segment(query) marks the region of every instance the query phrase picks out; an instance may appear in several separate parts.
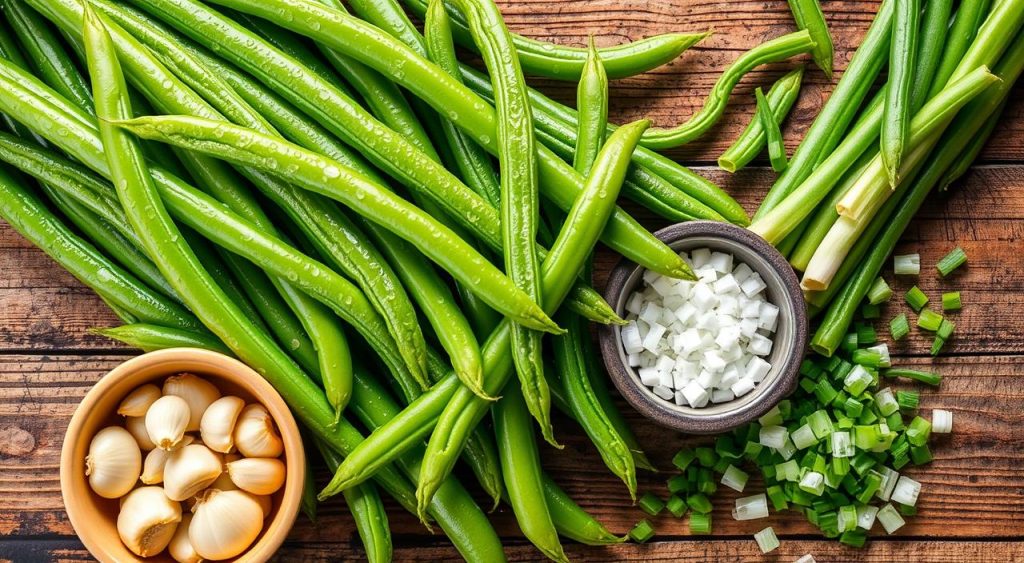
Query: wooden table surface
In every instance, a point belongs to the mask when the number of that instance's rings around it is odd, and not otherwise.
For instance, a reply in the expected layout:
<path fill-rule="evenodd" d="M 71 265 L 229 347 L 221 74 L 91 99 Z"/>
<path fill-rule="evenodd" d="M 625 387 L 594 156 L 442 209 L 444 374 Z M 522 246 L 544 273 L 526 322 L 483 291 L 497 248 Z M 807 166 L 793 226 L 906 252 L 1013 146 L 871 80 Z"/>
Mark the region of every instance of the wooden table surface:
<path fill-rule="evenodd" d="M 850 549 L 823 538 L 797 513 L 773 514 L 770 519 L 735 523 L 729 515 L 734 493 L 716 496 L 713 537 L 689 537 L 686 522 L 665 515 L 654 520 L 659 534 L 648 544 L 595 549 L 566 542 L 573 560 L 756 560 L 791 561 L 808 552 L 821 561 L 1024 561 L 1024 322 L 1024 251 L 1024 89 L 1018 86 L 1002 121 L 978 164 L 951 194 L 931 197 L 905 235 L 897 252 L 921 252 L 924 273 L 917 280 L 891 280 L 898 296 L 915 281 L 935 300 L 942 290 L 961 289 L 965 309 L 955 316 L 958 332 L 939 360 L 927 356 L 929 341 L 915 335 L 894 347 L 898 363 L 938 370 L 944 377 L 940 390 L 923 389 L 921 411 L 942 408 L 954 412 L 954 435 L 937 440 L 934 463 L 907 471 L 924 485 L 918 512 L 894 537 L 875 533 L 865 550 Z M 5 225 L 0 223 L 0 560 L 87 559 L 63 510 L 58 481 L 58 461 L 64 430 L 78 402 L 96 379 L 135 352 L 88 333 L 88 328 L 116 324 L 116 319 L 94 295 Z M 692 114 L 722 70 L 745 49 L 794 29 L 785 1 L 611 0 L 519 0 L 500 3 L 513 30 L 530 36 L 580 46 L 592 32 L 601 46 L 669 31 L 716 30 L 716 34 L 665 68 L 613 84 L 612 116 L 620 121 L 649 115 L 658 125 L 672 125 Z M 565 450 L 543 449 L 543 464 L 577 501 L 619 534 L 644 515 L 631 505 L 623 487 L 606 469 L 580 430 L 562 418 L 555 425 Z M 769 168 L 754 167 L 732 176 L 714 168 L 714 160 L 744 126 L 753 108 L 753 86 L 768 85 L 791 65 L 776 65 L 755 71 L 736 89 L 723 122 L 701 141 L 671 153 L 726 188 L 752 212 L 774 177 Z M 353 523 L 338 500 L 325 503 L 316 527 L 301 517 L 280 556 L 286 560 L 356 560 L 364 557 Z M 835 39 L 837 76 L 842 72 L 878 7 L 875 1 L 823 1 L 823 7 Z M 414 519 L 390 503 L 396 560 L 438 560 L 458 557 L 443 536 L 430 536 Z M 791 152 L 831 91 L 831 83 L 817 70 L 809 68 L 799 102 L 785 126 L 787 146 Z M 655 427 L 625 408 L 654 463 L 667 469 L 677 448 L 698 441 Z M 541 555 L 521 537 L 510 511 L 502 509 L 492 517 L 512 560 L 537 560 Z M 969 267 L 941 282 L 931 273 L 937 259 L 958 244 L 968 252 Z M 782 547 L 762 557 L 751 535 L 769 524 L 776 529 Z M 639 487 L 664 495 L 665 474 L 641 474 Z M 574 85 L 533 81 L 562 99 L 572 100 Z M 608 252 L 601 253 L 599 273 L 607 272 L 617 257 Z"/>

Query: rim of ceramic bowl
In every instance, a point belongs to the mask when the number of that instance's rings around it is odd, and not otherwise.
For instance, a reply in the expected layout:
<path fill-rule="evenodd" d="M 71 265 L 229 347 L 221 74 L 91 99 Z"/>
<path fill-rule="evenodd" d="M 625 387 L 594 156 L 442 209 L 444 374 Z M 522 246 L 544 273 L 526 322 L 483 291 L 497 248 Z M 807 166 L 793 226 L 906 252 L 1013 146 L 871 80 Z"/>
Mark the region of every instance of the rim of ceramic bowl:
<path fill-rule="evenodd" d="M 773 337 L 773 349 L 767 360 L 773 365 L 768 375 L 750 393 L 734 400 L 697 409 L 662 399 L 641 383 L 635 369 L 629 366 L 621 340 L 621 328 L 612 324 L 599 327 L 601 351 L 609 375 L 619 392 L 640 413 L 665 427 L 693 434 L 708 434 L 725 432 L 752 421 L 766 413 L 795 389 L 799 367 L 806 352 L 807 340 L 807 318 L 806 307 L 796 274 L 782 255 L 762 238 L 744 228 L 726 223 L 707 221 L 692 221 L 669 226 L 653 234 L 676 251 L 683 251 L 706 247 L 729 252 L 738 261 L 746 263 L 766 281 L 769 301 L 780 308 L 778 329 Z M 646 269 L 623 257 L 610 274 L 604 294 L 606 300 L 620 316 L 624 315 L 627 299 L 642 282 L 642 274 Z"/>

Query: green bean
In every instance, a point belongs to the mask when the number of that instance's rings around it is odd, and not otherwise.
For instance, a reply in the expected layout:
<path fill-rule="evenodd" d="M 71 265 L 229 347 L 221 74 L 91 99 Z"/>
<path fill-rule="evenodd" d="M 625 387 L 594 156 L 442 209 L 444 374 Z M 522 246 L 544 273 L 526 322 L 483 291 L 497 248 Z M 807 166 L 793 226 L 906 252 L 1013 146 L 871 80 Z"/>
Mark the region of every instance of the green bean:
<path fill-rule="evenodd" d="M 745 226 L 749 223 L 749 219 L 740 205 L 721 189 L 694 172 L 655 152 L 639 146 L 633 156 L 634 166 L 630 169 L 624 190 L 629 189 L 631 184 L 636 186 L 632 197 L 639 197 L 640 192 L 651 190 L 650 198 L 666 198 L 665 204 L 678 207 L 682 211 L 707 214 L 710 207 L 711 214 L 705 218 L 719 220 L 723 217 L 728 221 Z M 574 149 L 578 116 L 577 112 L 553 100 L 536 90 L 530 89 L 530 95 L 534 110 L 535 125 L 545 145 L 564 159 L 571 159 Z M 466 65 L 461 65 L 460 70 L 467 85 L 486 99 L 493 95 L 487 76 Z M 693 199 L 680 198 L 678 194 L 665 194 L 661 186 L 666 183 Z M 614 131 L 615 126 L 608 125 L 608 132 Z M 655 175 L 662 180 L 654 180 Z"/>
<path fill-rule="evenodd" d="M 490 156 L 451 121 L 442 119 L 443 133 L 453 153 L 453 159 L 465 183 L 496 208 L 500 205 L 500 187 L 491 162 Z M 411 28 L 411 22 L 407 27 L 403 25 L 394 30 L 385 27 L 396 36 L 400 34 L 409 36 L 405 41 L 411 47 L 424 42 L 424 48 L 430 59 L 456 80 L 460 80 L 457 60 L 451 32 L 451 22 L 441 0 L 432 0 L 424 16 L 424 34 L 422 39 L 413 27 L 410 32 L 402 34 L 402 31 Z M 390 2 L 380 2 L 382 6 Z"/>
<path fill-rule="evenodd" d="M 170 300 L 147 287 L 128 271 L 111 262 L 88 243 L 74 234 L 35 197 L 29 192 L 5 169 L 0 169 L 0 214 L 18 233 L 40 248 L 78 279 L 116 306 L 144 322 L 169 325 L 186 329 L 201 330 L 201 325 L 189 312 Z"/>
<path fill-rule="evenodd" d="M 807 30 L 816 44 L 811 50 L 812 57 L 818 67 L 831 79 L 833 74 L 833 42 L 818 0 L 789 0 L 788 3 L 798 28 Z"/>
<path fill-rule="evenodd" d="M 339 162 L 253 130 L 206 119 L 183 116 L 153 116 L 120 121 L 117 126 L 138 136 L 217 156 L 241 164 L 265 170 L 269 173 L 288 178 L 291 182 L 341 202 L 409 242 L 464 283 L 475 284 L 477 293 L 490 305 L 523 325 L 540 330 L 559 332 L 558 328 L 537 305 L 476 251 L 440 223 L 359 172 Z"/>
<path fill-rule="evenodd" d="M 122 342 L 130 346 L 147 352 L 169 348 L 180 347 L 187 347 L 207 349 L 227 355 L 234 355 L 222 342 L 211 335 L 202 333 L 143 323 L 136 323 L 116 327 L 91 329 L 90 332 Z"/>
<path fill-rule="evenodd" d="M 738 139 L 717 159 L 719 167 L 731 173 L 735 172 L 745 166 L 759 154 L 765 145 L 766 136 L 756 113 Z M 767 100 L 776 121 L 782 124 L 799 95 L 801 83 L 804 72 L 804 67 L 800 66 L 785 75 L 774 83 L 767 94 Z"/>
<path fill-rule="evenodd" d="M 561 321 L 568 331 L 566 335 L 555 338 L 554 357 L 561 382 L 568 404 L 578 421 L 597 449 L 608 468 L 625 483 L 632 499 L 636 499 L 636 477 L 634 460 L 630 450 L 611 423 L 593 389 L 590 381 L 599 375 L 590 372 L 585 354 L 584 339 L 591 338 L 586 326 L 578 317 L 562 315 Z"/>
<path fill-rule="evenodd" d="M 546 556 L 554 561 L 567 562 L 567 558 L 560 543 L 549 509 L 544 497 L 539 454 L 527 406 L 520 389 L 511 384 L 505 388 L 505 395 L 493 406 L 495 432 L 498 437 L 499 451 L 508 497 L 520 528 L 526 537 Z"/>
<path fill-rule="evenodd" d="M 23 49 L 32 61 L 38 76 L 62 95 L 68 98 L 80 107 L 86 108 L 91 113 L 93 104 L 88 85 L 82 77 L 74 63 L 64 51 L 59 40 L 47 23 L 39 14 L 25 5 L 24 0 L 5 0 L 5 12 L 8 20 L 16 34 Z"/>
<path fill-rule="evenodd" d="M 435 428 L 442 413 L 458 392 L 459 402 L 473 406 L 476 419 L 466 426 L 473 427 L 487 409 L 472 402 L 473 393 L 467 395 L 455 376 L 446 376 L 390 422 L 378 428 L 370 439 L 350 453 L 331 481 L 319 495 L 322 500 L 355 483 L 362 482 L 395 457 L 421 441 Z M 566 222 L 572 228 L 561 233 L 543 265 L 544 295 L 548 310 L 558 309 L 558 295 L 567 292 L 573 278 L 591 250 L 602 213 L 603 209 L 581 214 L 591 219 L 581 223 Z M 612 192 L 617 188 L 625 174 L 630 153 L 646 123 L 640 122 L 612 135 L 588 181 L 588 192 L 599 191 L 599 185 Z M 484 372 L 495 393 L 501 390 L 511 374 L 511 361 L 507 348 L 509 344 L 509 324 L 506 319 L 493 331 L 483 346 Z M 588 199 L 580 205 L 585 208 L 600 202 Z M 608 206 L 613 199 L 607 191 L 602 202 Z M 455 438 L 455 449 L 464 435 Z"/>
<path fill-rule="evenodd" d="M 944 48 L 947 38 L 952 10 L 952 0 L 931 0 L 926 4 L 920 24 L 918 51 L 916 57 L 916 65 L 910 97 L 911 113 L 916 113 L 929 97 L 929 91 L 934 81 L 938 67 L 941 62 Z"/>
<path fill-rule="evenodd" d="M 542 483 L 545 495 L 545 500 L 558 533 L 568 538 L 586 545 L 594 546 L 619 544 L 627 540 L 625 536 L 616 536 L 610 532 L 600 523 L 578 505 L 546 474 L 542 474 Z"/>
<path fill-rule="evenodd" d="M 784 60 L 799 54 L 811 51 L 816 45 L 807 29 L 768 41 L 744 53 L 720 76 L 701 109 L 684 123 L 671 128 L 659 128 L 648 130 L 642 142 L 645 147 L 657 150 L 675 147 L 692 141 L 704 134 L 715 124 L 724 112 L 730 93 L 744 75 L 761 65 Z"/>
<path fill-rule="evenodd" d="M 765 134 L 771 166 L 775 172 L 780 173 L 785 170 L 787 163 L 786 155 L 779 123 L 775 118 L 762 89 L 758 87 L 755 91 L 757 106 L 756 112 Z"/>
<path fill-rule="evenodd" d="M 493 108 L 434 65 L 391 37 L 351 16 L 307 0 L 276 0 L 256 3 L 249 0 L 221 0 L 220 4 L 271 19 L 363 62 L 428 102 L 442 114 L 452 119 L 493 155 L 498 149 L 495 139 L 496 120 Z M 269 60 L 280 61 L 279 53 L 263 49 L 246 39 L 235 37 L 237 29 L 203 6 L 187 0 L 158 0 L 144 3 L 145 10 L 157 13 L 184 32 L 218 47 L 218 52 L 258 75 L 264 72 L 250 64 L 254 60 L 264 61 L 263 67 L 271 66 Z M 638 263 L 665 275 L 688 279 L 692 274 L 679 256 L 623 212 L 617 209 L 603 239 L 612 247 Z M 569 209 L 583 185 L 582 178 L 544 147 L 538 147 L 540 182 L 545 195 L 562 209 Z M 304 93 L 292 100 L 305 111 L 332 127 L 339 125 L 335 110 L 347 105 L 332 94 L 328 85 L 318 83 L 311 88 L 307 83 L 292 79 L 281 91 L 285 94 L 301 87 Z M 386 159 L 374 160 L 400 178 L 409 170 L 428 175 L 428 184 L 450 174 L 428 158 L 420 165 L 411 166 L 404 156 L 420 154 L 403 151 L 403 165 L 397 166 Z M 365 128 L 374 121 L 361 118 L 334 132 L 354 143 L 380 139 L 388 133 L 377 127 Z M 481 206 L 470 215 L 479 220 L 463 226 L 479 234 L 480 218 L 492 216 L 482 199 L 477 197 Z M 350 124 L 364 131 L 357 135 L 344 134 Z M 314 81 L 315 77 L 304 74 L 299 70 L 301 81 Z M 260 76 L 270 83 L 275 83 L 276 76 Z M 236 46 L 238 51 L 222 48 L 227 43 Z M 372 156 L 376 153 L 368 147 L 359 147 Z M 286 61 L 280 62 L 291 69 L 294 65 Z M 288 17 L 281 17 L 282 10 L 288 13 Z"/>
<path fill-rule="evenodd" d="M 755 221 L 770 211 L 813 172 L 820 162 L 829 156 L 844 137 L 848 127 L 856 115 L 856 110 L 861 104 L 888 58 L 893 16 L 893 0 L 883 0 L 874 20 L 834 90 L 791 157 L 789 166 L 768 192 L 754 216 Z"/>
<path fill-rule="evenodd" d="M 576 144 L 572 164 L 579 174 L 588 174 L 597 154 L 604 143 L 608 119 L 608 78 L 604 64 L 591 36 L 588 45 L 588 57 L 577 88 L 577 101 L 578 121 L 576 133 Z"/>
<path fill-rule="evenodd" d="M 904 151 L 908 143 L 909 127 L 911 117 L 911 89 L 913 84 L 918 45 L 918 32 L 920 16 L 920 0 L 895 0 L 895 12 L 890 52 L 888 86 L 881 125 L 881 153 L 883 164 L 891 186 L 895 187 L 899 182 L 899 175 Z"/>
<path fill-rule="evenodd" d="M 994 111 L 985 123 L 971 139 L 969 143 L 953 162 L 938 184 L 939 191 L 947 191 L 949 187 L 966 173 L 990 138 L 1003 113 L 1007 101 L 1005 99 L 1000 107 Z"/>
<path fill-rule="evenodd" d="M 242 359 L 259 371 L 282 395 L 294 413 L 319 437 L 340 453 L 347 454 L 363 439 L 358 431 L 343 419 L 335 421 L 332 409 L 321 391 L 270 339 L 252 324 L 222 292 L 197 261 L 164 211 L 138 150 L 130 136 L 112 125 L 111 121 L 129 118 L 130 110 L 124 97 L 124 80 L 114 56 L 111 40 L 94 12 L 86 8 L 85 40 L 98 114 L 104 121 L 100 121 L 112 175 L 123 180 L 116 183 L 130 221 L 179 292 L 202 320 Z M 399 498 L 404 497 L 402 481 L 388 469 L 378 480 Z"/>
<path fill-rule="evenodd" d="M 934 97 L 946 85 L 963 56 L 977 35 L 978 31 L 987 17 L 992 0 L 963 0 L 959 5 L 947 35 L 948 39 L 945 43 L 940 63 L 934 73 L 934 78 L 926 98 Z"/>
<path fill-rule="evenodd" d="M 592 242 L 613 209 L 613 202 L 622 183 L 632 150 L 649 123 L 642 121 L 625 126 L 614 132 L 601 151 L 588 180 L 586 189 L 570 212 L 542 268 L 545 283 L 544 300 L 545 310 L 556 310 L 568 290 L 571 279 L 582 267 L 593 246 Z M 438 419 L 424 458 L 424 472 L 418 485 L 417 497 L 421 507 L 430 498 L 437 486 L 451 470 L 469 432 L 482 418 L 490 404 L 461 389 Z M 490 337 L 484 347 L 485 374 L 492 378 L 485 382 L 485 390 L 491 395 L 502 390 L 509 375 L 506 338 L 510 338 L 507 322 L 502 324 Z M 493 364 L 487 361 L 494 356 Z"/>
<path fill-rule="evenodd" d="M 372 483 L 365 483 L 343 492 L 346 505 L 353 517 L 359 535 L 362 541 L 368 562 L 373 563 L 386 563 L 392 561 L 392 542 L 386 510 L 378 492 Z M 331 449 L 318 443 L 319 449 L 328 469 L 333 472 L 342 463 L 342 458 Z"/>
<path fill-rule="evenodd" d="M 710 32 L 695 34 L 674 33 L 658 35 L 628 43 L 600 49 L 600 56 L 604 60 L 610 78 L 624 78 L 648 71 L 672 61 L 689 48 L 710 35 Z M 573 48 L 535 40 L 512 33 L 511 37 L 520 63 L 527 74 L 562 80 L 577 81 L 582 74 L 587 56 L 587 49 Z M 449 10 L 454 22 L 455 37 L 462 46 L 471 49 L 476 48 L 464 18 L 452 6 Z M 404 4 L 418 16 L 423 18 L 428 8 L 428 0 L 404 0 Z M 377 25 L 386 28 L 378 22 L 372 21 Z"/>

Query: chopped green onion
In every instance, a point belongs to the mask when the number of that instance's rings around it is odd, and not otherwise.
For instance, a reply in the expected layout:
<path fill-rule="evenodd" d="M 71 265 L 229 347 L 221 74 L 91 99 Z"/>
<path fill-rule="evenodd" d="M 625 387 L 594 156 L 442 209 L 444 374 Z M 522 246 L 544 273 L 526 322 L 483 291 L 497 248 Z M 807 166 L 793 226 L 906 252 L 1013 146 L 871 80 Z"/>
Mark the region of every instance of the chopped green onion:
<path fill-rule="evenodd" d="M 898 391 L 896 394 L 896 399 L 899 406 L 900 410 L 914 410 L 918 408 L 919 404 L 919 393 L 912 391 Z"/>
<path fill-rule="evenodd" d="M 667 480 L 667 486 L 669 491 L 673 494 L 683 492 L 690 490 L 690 483 L 685 475 L 677 475 Z"/>
<path fill-rule="evenodd" d="M 777 511 L 788 509 L 788 500 L 782 487 L 778 485 L 774 485 L 767 487 L 766 492 L 767 497 L 771 501 L 773 508 Z"/>
<path fill-rule="evenodd" d="M 955 324 L 947 319 L 943 318 L 937 331 L 936 336 L 944 340 L 948 340 L 952 335 L 955 328 Z"/>
<path fill-rule="evenodd" d="M 694 512 L 703 514 L 710 513 L 713 507 L 711 502 L 706 495 L 699 493 L 691 495 L 686 498 L 686 503 Z"/>
<path fill-rule="evenodd" d="M 651 539 L 655 534 L 655 530 L 652 524 L 648 520 L 644 519 L 636 524 L 630 531 L 628 535 L 632 539 L 638 543 L 644 543 Z"/>
<path fill-rule="evenodd" d="M 863 348 L 854 351 L 851 357 L 854 364 L 857 364 L 857 368 L 864 369 L 860 366 L 865 366 L 873 368 L 879 367 L 882 362 L 882 357 L 879 352 L 867 348 Z M 856 367 L 854 371 L 856 373 Z"/>
<path fill-rule="evenodd" d="M 792 563 L 817 563 L 815 558 L 810 554 L 806 554 L 797 559 Z"/>
<path fill-rule="evenodd" d="M 891 534 L 900 528 L 905 525 L 905 521 L 892 505 L 888 503 L 879 510 L 876 517 L 888 534 Z"/>
<path fill-rule="evenodd" d="M 961 247 L 957 247 L 937 262 L 937 270 L 942 277 L 945 277 L 964 264 L 967 260 L 966 254 Z"/>
<path fill-rule="evenodd" d="M 913 446 L 921 446 L 926 444 L 932 430 L 932 426 L 929 421 L 917 415 L 911 422 L 908 427 L 905 434 L 909 443 Z"/>
<path fill-rule="evenodd" d="M 892 290 L 883 278 L 880 276 L 875 281 L 867 293 L 867 297 L 869 304 L 876 305 L 890 300 L 893 294 Z"/>
<path fill-rule="evenodd" d="M 675 495 L 671 495 L 666 503 L 666 508 L 674 517 L 679 518 L 686 512 L 687 506 L 686 502 L 680 497 Z"/>
<path fill-rule="evenodd" d="M 893 318 L 890 322 L 890 332 L 893 340 L 898 341 L 905 337 L 910 332 L 909 322 L 906 313 L 900 313 L 899 315 Z"/>
<path fill-rule="evenodd" d="M 899 368 L 887 369 L 884 374 L 887 378 L 903 377 L 909 379 L 935 386 L 939 385 L 941 378 L 940 374 L 916 370 Z"/>
<path fill-rule="evenodd" d="M 830 404 L 835 399 L 838 394 L 830 382 L 826 378 L 822 378 L 814 387 L 812 391 L 821 404 Z"/>
<path fill-rule="evenodd" d="M 857 329 L 858 346 L 870 345 L 877 342 L 877 334 L 872 325 L 859 325 Z"/>
<path fill-rule="evenodd" d="M 881 315 L 881 310 L 879 305 L 866 304 L 862 306 L 861 312 L 862 316 L 865 320 L 869 320 L 878 319 Z"/>
<path fill-rule="evenodd" d="M 726 469 L 721 480 L 721 484 L 738 492 L 742 493 L 749 478 L 748 474 L 740 469 L 730 464 Z"/>
<path fill-rule="evenodd" d="M 933 341 L 930 351 L 930 356 L 937 356 L 941 351 L 945 344 L 946 340 L 940 337 L 936 337 Z"/>
<path fill-rule="evenodd" d="M 804 424 L 791 434 L 791 439 L 795 447 L 800 450 L 806 449 L 811 446 L 817 443 L 818 440 L 810 426 L 808 424 Z"/>
<path fill-rule="evenodd" d="M 763 427 L 768 426 L 777 426 L 782 424 L 783 420 L 783 416 L 780 410 L 780 405 L 776 405 L 764 415 L 758 419 L 758 423 Z"/>
<path fill-rule="evenodd" d="M 962 306 L 961 298 L 961 294 L 958 290 L 954 292 L 942 293 L 942 309 L 945 311 L 949 311 L 960 310 Z"/>
<path fill-rule="evenodd" d="M 922 465 L 931 462 L 933 459 L 932 453 L 926 444 L 921 446 L 914 446 L 910 448 L 910 458 L 915 465 Z"/>
<path fill-rule="evenodd" d="M 857 505 L 857 511 L 858 527 L 866 531 L 870 531 L 873 526 L 878 511 L 878 507 L 865 504 Z"/>
<path fill-rule="evenodd" d="M 706 514 L 691 512 L 689 522 L 690 534 L 710 534 L 712 529 L 711 513 Z"/>
<path fill-rule="evenodd" d="M 768 527 L 754 534 L 754 537 L 762 553 L 767 553 L 776 549 L 781 545 L 772 527 Z"/>
<path fill-rule="evenodd" d="M 854 456 L 855 450 L 848 432 L 834 432 L 831 436 L 831 442 L 832 454 L 834 458 L 848 458 Z"/>
<path fill-rule="evenodd" d="M 940 327 L 943 317 L 939 314 L 929 309 L 925 309 L 921 311 L 917 322 L 917 326 L 922 329 L 932 332 L 936 332 Z"/>
<path fill-rule="evenodd" d="M 856 506 L 851 504 L 852 505 L 845 505 L 840 507 L 838 513 L 838 525 L 839 531 L 849 531 L 855 529 L 857 526 L 858 519 Z"/>
<path fill-rule="evenodd" d="M 862 393 L 872 384 L 873 380 L 871 373 L 862 365 L 857 365 L 844 380 L 844 389 L 853 396 L 858 396 Z M 876 366 L 880 359 L 877 353 L 869 353 L 874 355 L 874 362 Z"/>
<path fill-rule="evenodd" d="M 687 448 L 681 450 L 673 457 L 672 462 L 680 471 L 685 471 L 690 464 L 696 459 L 696 456 L 692 450 Z"/>
<path fill-rule="evenodd" d="M 713 467 L 718 460 L 718 456 L 714 450 L 714 449 L 707 447 L 699 447 L 695 449 L 696 459 L 702 467 L 706 467 L 708 468 Z"/>
<path fill-rule="evenodd" d="M 665 507 L 665 503 L 653 493 L 647 492 L 641 497 L 637 503 L 638 507 L 644 512 L 652 516 L 657 516 Z"/>
<path fill-rule="evenodd" d="M 712 494 L 717 491 L 717 486 L 710 469 L 705 468 L 701 468 L 698 473 L 697 488 L 698 492 L 706 494 Z"/>
<path fill-rule="evenodd" d="M 799 479 L 800 469 L 798 463 L 794 460 L 788 460 L 775 466 L 776 478 L 779 481 L 786 481 L 797 482 Z"/>
<path fill-rule="evenodd" d="M 932 413 L 932 432 L 937 433 L 950 433 L 952 429 L 953 415 L 950 411 L 939 409 L 935 409 Z"/>
<path fill-rule="evenodd" d="M 899 505 L 898 510 L 901 515 L 908 516 L 912 516 L 917 514 L 917 510 L 916 506 Z"/>
<path fill-rule="evenodd" d="M 870 351 L 877 352 L 880 356 L 880 362 L 878 367 L 887 368 L 891 366 L 891 358 L 888 345 L 884 344 L 877 344 L 865 349 Z"/>
<path fill-rule="evenodd" d="M 859 548 L 863 547 L 867 539 L 867 532 L 856 528 L 854 529 L 843 532 L 839 539 L 840 543 L 851 546 L 852 547 Z"/>
<path fill-rule="evenodd" d="M 853 332 L 845 335 L 841 344 L 841 349 L 847 352 L 851 352 L 857 349 L 859 345 L 857 332 Z"/>
<path fill-rule="evenodd" d="M 825 484 L 824 480 L 824 476 L 820 473 L 813 471 L 809 471 L 803 475 L 803 476 L 799 482 L 799 489 L 816 496 L 821 496 L 824 491 Z"/>
<path fill-rule="evenodd" d="M 894 273 L 897 275 L 919 275 L 920 271 L 920 256 L 917 252 L 912 254 L 904 255 L 898 255 L 894 256 Z"/>
<path fill-rule="evenodd" d="M 820 439 L 825 437 L 832 433 L 833 429 L 833 424 L 831 419 L 826 411 L 820 409 L 809 415 L 807 422 L 813 431 L 815 436 Z"/>
<path fill-rule="evenodd" d="M 766 447 L 778 449 L 783 447 L 788 437 L 788 433 L 785 427 L 781 426 L 764 426 L 760 429 L 759 436 L 759 443 Z"/>
<path fill-rule="evenodd" d="M 890 497 L 899 476 L 897 472 L 884 466 L 879 466 L 879 472 L 882 477 L 882 482 L 876 496 L 887 503 L 890 499 Z"/>
<path fill-rule="evenodd" d="M 915 285 L 906 293 L 905 298 L 908 305 L 916 312 L 920 312 L 923 307 L 927 304 L 929 300 L 922 290 Z"/>
<path fill-rule="evenodd" d="M 855 418 L 860 416 L 863 410 L 864 406 L 860 401 L 852 397 L 848 397 L 843 406 L 847 416 L 850 417 Z"/>
<path fill-rule="evenodd" d="M 877 494 L 880 489 L 883 482 L 883 478 L 881 474 L 873 470 L 865 476 L 860 492 L 856 496 L 857 501 L 861 503 L 867 503 Z"/>
<path fill-rule="evenodd" d="M 762 494 L 754 495 L 737 499 L 733 514 L 734 520 L 748 520 L 764 518 L 769 515 L 766 496 L 763 492 Z"/>

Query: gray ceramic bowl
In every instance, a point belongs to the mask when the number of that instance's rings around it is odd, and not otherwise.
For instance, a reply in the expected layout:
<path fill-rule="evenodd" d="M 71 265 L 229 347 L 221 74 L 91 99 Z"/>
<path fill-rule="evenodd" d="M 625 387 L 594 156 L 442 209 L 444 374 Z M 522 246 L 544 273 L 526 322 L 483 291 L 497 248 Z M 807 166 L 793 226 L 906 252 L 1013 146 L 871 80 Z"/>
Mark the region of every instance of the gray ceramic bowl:
<path fill-rule="evenodd" d="M 767 376 L 748 394 L 728 402 L 708 405 L 698 409 L 674 404 L 659 397 L 641 383 L 635 369 L 629 366 L 620 337 L 620 327 L 612 325 L 600 327 L 599 332 L 602 355 L 612 381 L 626 400 L 643 415 L 666 427 L 689 433 L 706 434 L 725 432 L 747 423 L 765 414 L 795 388 L 799 367 L 806 350 L 807 334 L 806 308 L 796 275 L 784 257 L 764 240 L 746 229 L 726 223 L 705 221 L 694 221 L 673 225 L 657 232 L 655 236 L 679 252 L 702 248 L 732 253 L 737 261 L 746 263 L 763 278 L 767 286 L 767 299 L 780 308 L 778 325 L 771 354 L 766 360 L 773 366 Z M 625 316 L 625 306 L 629 297 L 642 283 L 643 268 L 623 258 L 610 274 L 604 296 L 619 315 Z"/>

